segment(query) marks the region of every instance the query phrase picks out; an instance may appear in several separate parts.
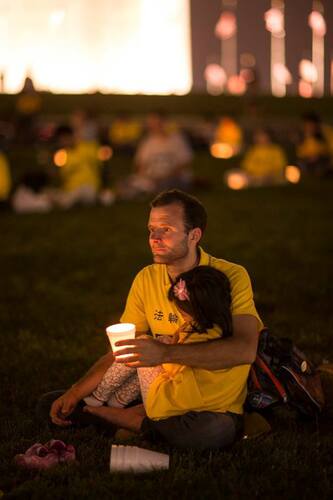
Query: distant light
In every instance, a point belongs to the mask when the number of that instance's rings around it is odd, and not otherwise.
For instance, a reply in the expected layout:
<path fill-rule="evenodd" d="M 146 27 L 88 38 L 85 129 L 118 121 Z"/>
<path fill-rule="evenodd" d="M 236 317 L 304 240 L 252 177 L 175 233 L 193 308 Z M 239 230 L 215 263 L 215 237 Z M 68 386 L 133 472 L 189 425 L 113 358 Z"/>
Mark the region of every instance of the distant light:
<path fill-rule="evenodd" d="M 240 75 L 246 83 L 247 84 L 251 83 L 255 81 L 255 74 L 252 68 L 244 68 L 240 70 Z"/>
<path fill-rule="evenodd" d="M 296 166 L 292 165 L 288 165 L 285 170 L 285 176 L 287 180 L 291 183 L 296 184 L 300 181 L 301 177 L 301 173 L 300 169 Z"/>
<path fill-rule="evenodd" d="M 281 30 L 280 32 L 273 34 L 275 38 L 279 38 L 282 39 L 286 37 L 286 33 L 285 30 Z"/>
<path fill-rule="evenodd" d="M 235 148 L 231 145 L 227 143 L 217 142 L 212 144 L 211 143 L 210 149 L 211 155 L 216 158 L 223 159 L 228 159 L 232 157 L 235 153 Z"/>
<path fill-rule="evenodd" d="M 216 25 L 215 30 L 215 35 L 219 38 L 223 40 L 229 39 L 235 35 L 237 30 L 237 22 L 236 17 L 234 13 L 230 11 L 224 11 L 221 15 Z"/>
<path fill-rule="evenodd" d="M 67 157 L 68 157 L 67 153 L 65 149 L 61 149 L 57 151 L 56 151 L 53 158 L 54 164 L 58 167 L 64 167 L 67 162 Z"/>
<path fill-rule="evenodd" d="M 284 16 L 281 10 L 280 10 L 276 8 L 272 8 L 265 12 L 264 17 L 266 25 L 266 29 L 276 36 L 281 36 L 282 33 L 284 33 Z"/>
<path fill-rule="evenodd" d="M 247 53 L 242 53 L 240 56 L 240 62 L 241 66 L 248 68 L 250 67 L 254 67 L 256 63 L 256 59 L 254 55 L 252 53 L 246 52 Z"/>
<path fill-rule="evenodd" d="M 113 151 L 111 147 L 106 145 L 99 147 L 97 154 L 98 159 L 101 161 L 106 161 L 110 160 L 113 155 Z"/>
<path fill-rule="evenodd" d="M 286 66 L 284 64 L 280 63 L 275 63 L 273 67 L 273 74 L 276 81 L 282 84 L 287 85 L 291 84 L 292 82 L 292 76 L 290 72 Z"/>
<path fill-rule="evenodd" d="M 226 178 L 227 184 L 230 189 L 236 190 L 240 190 L 246 188 L 249 184 L 248 179 L 246 174 L 242 172 L 232 172 L 228 174 L 227 174 Z"/>
<path fill-rule="evenodd" d="M 219 87 L 220 86 L 224 86 L 226 82 L 227 78 L 226 74 L 224 70 L 221 65 L 215 64 L 210 64 L 206 66 L 205 73 L 205 77 L 206 79 L 211 85 Z"/>
<path fill-rule="evenodd" d="M 210 64 L 206 66 L 204 75 L 207 83 L 207 89 L 210 94 L 215 95 L 222 94 L 227 78 L 225 70 L 220 65 L 216 64 Z"/>
<path fill-rule="evenodd" d="M 316 11 L 312 11 L 309 16 L 308 19 L 308 23 L 315 35 L 322 37 L 325 36 L 326 32 L 326 24 L 325 20 L 323 16 L 320 12 Z"/>
<path fill-rule="evenodd" d="M 232 94 L 237 95 L 243 95 L 246 91 L 246 82 L 242 76 L 240 75 L 233 75 L 229 77 L 227 84 L 228 91 Z"/>
<path fill-rule="evenodd" d="M 313 95 L 313 89 L 312 84 L 303 80 L 300 80 L 298 86 L 298 91 L 300 96 L 304 98 L 311 98 Z"/>
<path fill-rule="evenodd" d="M 63 22 L 65 15 L 65 11 L 61 9 L 56 10 L 52 11 L 49 17 L 49 25 L 53 27 L 57 27 L 61 25 Z"/>
<path fill-rule="evenodd" d="M 307 59 L 303 59 L 300 61 L 299 68 L 299 72 L 302 78 L 305 82 L 311 83 L 315 83 L 318 79 L 318 71 L 316 67 L 313 63 L 313 62 Z"/>

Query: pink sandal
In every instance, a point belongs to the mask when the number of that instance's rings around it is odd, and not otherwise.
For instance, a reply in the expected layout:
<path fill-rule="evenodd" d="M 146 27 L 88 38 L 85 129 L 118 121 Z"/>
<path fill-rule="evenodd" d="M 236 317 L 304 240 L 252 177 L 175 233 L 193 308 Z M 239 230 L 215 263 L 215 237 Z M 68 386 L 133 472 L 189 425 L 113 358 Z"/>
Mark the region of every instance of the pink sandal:
<path fill-rule="evenodd" d="M 48 469 L 60 463 L 73 462 L 76 460 L 76 455 L 74 446 L 70 445 L 66 445 L 63 441 L 52 439 L 44 445 L 40 443 L 36 443 L 29 448 L 24 454 L 19 454 L 15 456 L 15 461 L 17 465 L 30 469 Z"/>

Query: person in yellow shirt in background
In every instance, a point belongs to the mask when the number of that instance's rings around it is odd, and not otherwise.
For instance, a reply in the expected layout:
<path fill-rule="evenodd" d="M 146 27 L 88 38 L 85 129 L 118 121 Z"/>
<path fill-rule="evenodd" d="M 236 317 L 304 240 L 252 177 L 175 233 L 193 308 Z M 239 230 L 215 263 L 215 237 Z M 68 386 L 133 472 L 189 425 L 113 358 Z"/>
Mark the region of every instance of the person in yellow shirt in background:
<path fill-rule="evenodd" d="M 270 134 L 267 129 L 259 128 L 254 133 L 254 144 L 248 148 L 241 163 L 241 169 L 231 169 L 226 172 L 225 177 L 225 181 L 229 187 L 234 188 L 235 178 L 239 190 L 239 185 L 243 188 L 250 187 L 267 186 L 285 183 L 285 168 L 287 165 L 287 159 L 283 149 L 277 144 L 273 143 Z"/>
<path fill-rule="evenodd" d="M 146 127 L 147 131 L 145 135 L 139 143 L 134 158 L 134 172 L 119 182 L 117 188 L 117 196 L 121 199 L 134 199 L 140 196 L 158 192 L 163 189 L 174 188 L 190 189 L 193 182 L 193 173 L 192 169 L 193 151 L 184 136 L 172 127 L 171 132 L 166 118 L 162 112 L 155 112 L 148 115 L 146 121 Z"/>
<path fill-rule="evenodd" d="M 9 163 L 4 153 L 0 151 L 0 206 L 6 205 L 9 199 L 10 191 L 11 193 L 12 182 L 10 168 Z"/>
<path fill-rule="evenodd" d="M 128 153 L 132 154 L 134 151 L 143 132 L 143 127 L 141 122 L 136 118 L 129 116 L 126 112 L 120 113 L 113 119 L 109 129 L 109 138 L 111 142 L 113 149 L 117 152 Z"/>
<path fill-rule="evenodd" d="M 77 204 L 88 205 L 94 204 L 96 201 L 101 182 L 101 165 L 98 156 L 98 144 L 95 140 L 85 141 L 76 139 L 72 128 L 68 126 L 63 125 L 58 127 L 56 134 L 58 149 L 54 156 L 54 163 L 59 169 L 59 173 L 61 184 L 61 188 L 54 193 L 54 202 L 62 208 L 67 209 Z"/>
<path fill-rule="evenodd" d="M 308 113 L 303 116 L 303 131 L 302 138 L 296 148 L 296 152 L 299 165 L 303 173 L 318 176 L 322 176 L 328 173 L 331 169 L 331 159 L 330 157 L 333 151 L 333 135 L 329 126 L 323 126 L 320 117 L 315 113 Z"/>
<path fill-rule="evenodd" d="M 287 165 L 287 159 L 283 150 L 279 145 L 272 142 L 269 132 L 265 129 L 257 129 L 254 134 L 254 144 L 245 153 L 241 166 L 247 175 L 248 179 L 249 185 L 256 186 L 280 184 L 285 181 L 284 172 L 285 168 Z"/>
<path fill-rule="evenodd" d="M 128 364 L 134 367 L 150 367 L 170 363 L 210 371 L 227 369 L 252 363 L 256 356 L 259 332 L 263 325 L 255 307 L 250 279 L 245 269 L 240 265 L 210 256 L 199 245 L 208 220 L 204 206 L 194 197 L 175 188 L 161 193 L 152 201 L 148 224 L 149 240 L 154 262 L 140 271 L 133 282 L 121 321 L 135 323 L 138 335 L 151 333 L 154 338 L 137 338 L 131 341 L 131 345 L 117 351 L 117 356 L 132 356 L 130 364 L 127 359 L 117 357 L 117 363 Z M 230 426 L 230 434 L 236 435 L 236 425 L 233 416 L 216 411 L 192 411 L 158 420 L 150 419 L 140 405 L 129 408 L 95 407 L 86 405 L 83 400 L 94 391 L 115 358 L 110 351 L 94 364 L 88 372 L 67 391 L 54 391 L 43 396 L 39 401 L 38 410 L 41 417 L 51 407 L 49 417 L 54 424 L 64 427 L 80 422 L 83 417 L 92 417 L 139 432 L 147 433 L 151 438 L 164 439 L 175 446 L 202 449 L 215 448 L 225 441 L 225 426 Z M 167 299 L 170 287 L 181 273 L 189 271 L 200 265 L 208 265 L 223 272 L 230 282 L 231 294 L 232 336 L 225 338 L 203 342 L 170 344 L 159 342 L 157 336 L 173 336 L 184 322 L 174 302 Z M 127 345 L 122 341 L 118 341 L 118 347 Z M 232 377 L 237 384 L 237 377 Z M 217 386 L 216 393 L 221 391 Z"/>
<path fill-rule="evenodd" d="M 243 133 L 241 128 L 236 121 L 232 118 L 228 116 L 225 116 L 220 118 L 215 130 L 213 143 L 230 147 L 230 155 L 225 158 L 234 156 L 240 153 L 243 145 Z"/>

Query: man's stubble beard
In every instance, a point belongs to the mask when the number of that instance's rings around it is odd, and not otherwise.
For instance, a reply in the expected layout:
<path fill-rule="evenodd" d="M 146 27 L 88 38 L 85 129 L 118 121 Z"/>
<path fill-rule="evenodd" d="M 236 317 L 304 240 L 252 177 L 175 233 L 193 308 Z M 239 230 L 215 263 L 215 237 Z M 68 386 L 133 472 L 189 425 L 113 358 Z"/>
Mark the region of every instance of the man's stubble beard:
<path fill-rule="evenodd" d="M 189 253 L 189 248 L 187 244 L 187 241 L 184 239 L 179 245 L 180 248 L 176 250 L 176 249 L 169 251 L 171 252 L 167 255 L 154 255 L 153 253 L 153 259 L 154 263 L 159 264 L 172 265 L 176 263 L 178 261 L 183 259 L 187 257 Z"/>

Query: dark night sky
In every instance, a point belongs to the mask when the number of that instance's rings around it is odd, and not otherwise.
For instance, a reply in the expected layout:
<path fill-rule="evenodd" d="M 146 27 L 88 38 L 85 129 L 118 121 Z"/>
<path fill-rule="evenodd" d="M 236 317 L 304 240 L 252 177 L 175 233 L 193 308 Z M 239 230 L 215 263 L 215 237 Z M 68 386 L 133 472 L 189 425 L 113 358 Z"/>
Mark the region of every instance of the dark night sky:
<path fill-rule="evenodd" d="M 258 73 L 262 90 L 268 92 L 270 88 L 270 73 L 269 68 L 270 46 L 270 34 L 266 31 L 263 17 L 265 11 L 271 7 L 271 0 L 238 0 L 237 14 L 238 26 L 238 55 L 245 52 L 251 52 L 256 56 Z M 208 62 L 220 62 L 220 41 L 214 36 L 214 27 L 221 11 L 221 0 L 191 0 L 193 85 L 193 91 L 204 91 L 206 86 L 203 76 L 204 68 Z M 294 82 L 289 88 L 288 93 L 295 93 L 297 88 L 298 74 L 298 63 L 303 57 L 311 58 L 311 31 L 307 24 L 307 18 L 312 9 L 312 0 L 285 0 L 286 57 L 286 63 L 293 76 Z M 327 33 L 325 39 L 325 91 L 329 93 L 329 60 L 333 55 L 333 0 L 322 0 L 324 7 L 327 26 Z"/>

